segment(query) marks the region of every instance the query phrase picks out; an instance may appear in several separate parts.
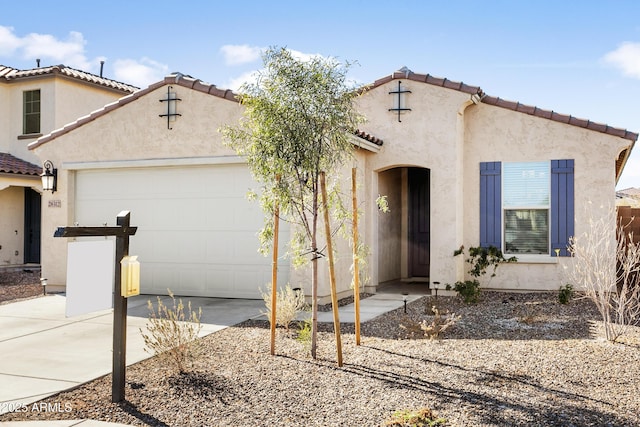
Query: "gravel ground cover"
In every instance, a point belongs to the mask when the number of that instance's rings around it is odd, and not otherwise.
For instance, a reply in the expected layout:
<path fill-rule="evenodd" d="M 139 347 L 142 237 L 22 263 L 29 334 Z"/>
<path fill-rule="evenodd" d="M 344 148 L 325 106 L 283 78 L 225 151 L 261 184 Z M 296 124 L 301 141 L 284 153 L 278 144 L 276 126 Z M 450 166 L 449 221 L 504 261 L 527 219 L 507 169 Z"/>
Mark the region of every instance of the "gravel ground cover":
<path fill-rule="evenodd" d="M 27 411 L 0 415 L 0 420 L 91 419 L 135 425 L 173 426 L 381 426 L 396 410 L 431 408 L 451 426 L 640 426 L 640 329 L 634 327 L 621 343 L 605 342 L 597 311 L 587 299 L 574 300 L 568 305 L 559 304 L 555 293 L 519 294 L 484 292 L 480 304 L 464 305 L 455 297 L 425 297 L 408 305 L 406 314 L 403 307 L 362 324 L 362 345 L 356 347 L 352 323 L 342 323 L 344 367 L 337 367 L 333 329 L 329 323 L 321 327 L 317 360 L 311 359 L 304 344 L 295 339 L 295 333 L 278 330 L 276 356 L 269 355 L 269 329 L 266 321 L 249 321 L 199 339 L 199 356 L 189 373 L 177 373 L 154 357 L 127 368 L 126 402 L 111 403 L 111 377 L 107 376 L 41 401 L 61 411 Z M 432 305 L 437 304 L 441 313 L 454 312 L 461 319 L 438 340 L 425 339 L 416 325 L 422 320 L 432 321 Z"/>
<path fill-rule="evenodd" d="M 24 299 L 43 296 L 43 288 L 40 282 L 40 270 L 19 270 L 17 271 L 0 271 L 0 304 L 20 299 Z"/>

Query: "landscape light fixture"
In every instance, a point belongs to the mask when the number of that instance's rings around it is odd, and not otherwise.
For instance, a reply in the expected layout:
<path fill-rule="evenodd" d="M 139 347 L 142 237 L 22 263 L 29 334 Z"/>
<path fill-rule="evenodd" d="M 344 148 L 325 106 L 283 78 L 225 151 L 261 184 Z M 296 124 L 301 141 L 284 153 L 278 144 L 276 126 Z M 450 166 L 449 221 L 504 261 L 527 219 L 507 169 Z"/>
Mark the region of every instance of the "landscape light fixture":
<path fill-rule="evenodd" d="M 55 168 L 50 160 L 46 160 L 43 165 L 43 173 L 39 176 L 41 176 L 43 189 L 45 191 L 51 191 L 53 194 L 57 189 L 57 169 Z"/>

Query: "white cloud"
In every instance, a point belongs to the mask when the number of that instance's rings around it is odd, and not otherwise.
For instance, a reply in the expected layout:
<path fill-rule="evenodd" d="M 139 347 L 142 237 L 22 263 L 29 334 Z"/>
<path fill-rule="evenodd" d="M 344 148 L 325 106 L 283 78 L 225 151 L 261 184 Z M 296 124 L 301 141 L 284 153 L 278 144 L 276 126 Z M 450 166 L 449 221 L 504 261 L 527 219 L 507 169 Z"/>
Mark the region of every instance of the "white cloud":
<path fill-rule="evenodd" d="M 244 45 L 225 45 L 220 48 L 221 53 L 223 54 L 226 65 L 239 65 L 253 62 L 259 59 L 263 48 L 254 46 Z"/>
<path fill-rule="evenodd" d="M 85 70 L 89 69 L 91 65 L 84 52 L 86 41 L 81 33 L 72 31 L 69 35 L 66 40 L 58 40 L 52 35 L 32 33 L 23 38 L 22 55 L 25 59 L 31 59 L 40 58 L 45 62 L 49 62 L 55 64 L 64 64 L 71 67 Z"/>
<path fill-rule="evenodd" d="M 299 51 L 288 49 L 292 56 L 299 61 L 306 62 L 318 57 L 323 57 L 323 55 L 317 54 L 307 54 Z"/>
<path fill-rule="evenodd" d="M 92 59 L 88 59 L 85 51 L 86 41 L 82 33 L 74 31 L 69 32 L 67 38 L 63 40 L 59 39 L 52 35 L 48 34 L 31 33 L 23 37 L 16 36 L 12 27 L 0 26 L 0 56 L 19 56 L 26 60 L 32 60 L 35 67 L 35 59 L 41 59 L 42 66 L 62 64 L 85 71 L 97 73 L 100 66 L 100 60 L 106 60 L 102 56 Z M 114 78 L 128 84 L 143 87 L 163 79 L 168 73 L 168 67 L 146 57 L 139 60 L 125 59 L 118 59 L 113 62 Z"/>
<path fill-rule="evenodd" d="M 234 78 L 227 82 L 226 87 L 227 88 L 237 92 L 241 85 L 246 82 L 256 82 L 258 75 L 259 71 L 252 71 L 241 74 L 239 77 Z"/>
<path fill-rule="evenodd" d="M 100 62 L 87 59 L 84 49 L 86 42 L 82 34 L 74 31 L 70 32 L 65 40 L 59 40 L 54 36 L 46 34 L 31 33 L 23 37 L 15 35 L 13 27 L 8 27 L 0 26 L 0 55 L 8 56 L 17 55 L 26 60 L 32 60 L 35 66 L 35 59 L 41 59 L 43 65 L 51 65 L 64 64 L 71 67 L 85 70 L 89 70 L 97 67 Z"/>
<path fill-rule="evenodd" d="M 623 74 L 635 78 L 640 78 L 640 43 L 624 42 L 616 49 L 608 53 L 604 57 L 604 61 L 613 65 L 621 70 Z"/>
<path fill-rule="evenodd" d="M 11 55 L 23 45 L 23 41 L 21 40 L 13 34 L 13 27 L 8 27 L 0 26 L 0 55 L 5 55 L 7 56 Z"/>
<path fill-rule="evenodd" d="M 168 66 L 157 62 L 145 57 L 138 61 L 131 59 L 119 59 L 114 62 L 114 75 L 117 80 L 143 88 L 151 84 L 162 80 L 168 73 Z"/>
<path fill-rule="evenodd" d="M 248 82 L 255 82 L 262 69 L 246 72 L 228 81 L 225 87 L 237 92 L 242 84 Z M 246 45 L 239 46 L 229 45 L 221 47 L 221 51 L 226 55 L 226 63 L 229 65 L 241 64 L 243 62 L 237 62 L 232 64 L 229 58 L 233 55 L 237 54 L 238 58 L 242 55 L 243 49 L 255 49 L 256 56 L 252 58 L 250 62 L 258 58 L 262 52 L 262 48 L 252 48 Z M 294 50 L 288 49 L 294 58 L 297 60 L 305 62 L 317 57 L 323 57 L 319 54 L 309 54 Z M 243 57 L 248 58 L 251 56 L 248 54 Z"/>

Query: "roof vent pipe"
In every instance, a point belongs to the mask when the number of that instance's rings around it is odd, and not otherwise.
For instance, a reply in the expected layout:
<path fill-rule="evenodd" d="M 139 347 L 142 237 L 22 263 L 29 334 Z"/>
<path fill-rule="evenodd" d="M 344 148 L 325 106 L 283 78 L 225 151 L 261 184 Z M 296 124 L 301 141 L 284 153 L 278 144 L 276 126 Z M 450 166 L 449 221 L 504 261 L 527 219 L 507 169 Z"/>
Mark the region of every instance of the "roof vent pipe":
<path fill-rule="evenodd" d="M 37 60 L 36 58 L 37 68 L 40 68 L 40 59 L 38 58 Z"/>
<path fill-rule="evenodd" d="M 100 63 L 100 76 L 102 79 L 103 75 L 103 69 L 105 61 L 103 60 L 101 60 Z"/>

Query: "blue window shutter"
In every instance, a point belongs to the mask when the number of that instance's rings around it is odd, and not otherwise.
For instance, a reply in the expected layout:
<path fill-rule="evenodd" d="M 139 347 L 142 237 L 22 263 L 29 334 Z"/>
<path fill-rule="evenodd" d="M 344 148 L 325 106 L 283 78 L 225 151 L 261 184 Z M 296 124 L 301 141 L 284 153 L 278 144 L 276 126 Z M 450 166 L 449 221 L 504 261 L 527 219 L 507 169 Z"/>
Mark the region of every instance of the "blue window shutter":
<path fill-rule="evenodd" d="M 491 245 L 501 250 L 501 245 L 502 227 L 501 223 L 502 213 L 501 190 L 501 162 L 480 162 L 480 246 L 487 248 Z"/>
<path fill-rule="evenodd" d="M 551 256 L 556 257 L 556 249 L 560 249 L 559 256 L 570 256 L 568 249 L 569 243 L 569 238 L 574 235 L 574 159 L 567 160 L 551 160 L 551 167 Z"/>

